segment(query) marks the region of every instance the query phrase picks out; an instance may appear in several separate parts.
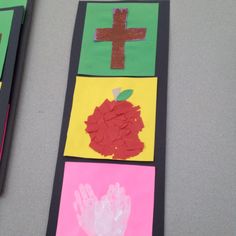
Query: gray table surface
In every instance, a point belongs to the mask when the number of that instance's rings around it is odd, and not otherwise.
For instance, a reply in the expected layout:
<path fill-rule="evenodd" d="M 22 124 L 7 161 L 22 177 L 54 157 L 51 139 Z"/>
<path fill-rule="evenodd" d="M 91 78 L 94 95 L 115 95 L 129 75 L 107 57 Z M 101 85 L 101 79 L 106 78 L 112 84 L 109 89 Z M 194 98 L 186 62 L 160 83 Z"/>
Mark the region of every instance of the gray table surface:
<path fill-rule="evenodd" d="M 166 236 L 236 236 L 236 78 L 236 0 L 171 0 L 170 49 L 168 99 L 167 157 L 166 180 Z M 15 128 L 5 192 L 0 199 L 0 236 L 40 236 L 45 235 L 55 170 L 69 64 L 70 49 L 78 0 L 37 0 L 24 75 Z"/>

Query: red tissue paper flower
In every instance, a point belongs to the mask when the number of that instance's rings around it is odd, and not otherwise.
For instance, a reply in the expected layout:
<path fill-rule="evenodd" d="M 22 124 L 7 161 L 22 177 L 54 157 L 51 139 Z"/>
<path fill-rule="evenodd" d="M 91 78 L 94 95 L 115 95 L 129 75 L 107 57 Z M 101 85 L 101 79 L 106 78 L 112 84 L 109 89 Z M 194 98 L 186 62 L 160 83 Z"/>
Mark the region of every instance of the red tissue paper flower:
<path fill-rule="evenodd" d="M 133 90 L 125 90 L 117 95 L 116 100 L 110 101 L 107 99 L 98 107 L 96 107 L 92 115 L 88 116 L 87 121 L 85 122 L 87 126 L 86 130 L 89 135 L 91 139 L 90 146 L 92 149 L 105 156 L 113 155 L 113 159 L 127 159 L 131 157 L 135 156 L 142 152 L 144 148 L 144 143 L 140 141 L 138 134 L 144 127 L 142 119 L 140 115 L 140 107 L 135 105 L 125 100 L 132 95 Z"/>

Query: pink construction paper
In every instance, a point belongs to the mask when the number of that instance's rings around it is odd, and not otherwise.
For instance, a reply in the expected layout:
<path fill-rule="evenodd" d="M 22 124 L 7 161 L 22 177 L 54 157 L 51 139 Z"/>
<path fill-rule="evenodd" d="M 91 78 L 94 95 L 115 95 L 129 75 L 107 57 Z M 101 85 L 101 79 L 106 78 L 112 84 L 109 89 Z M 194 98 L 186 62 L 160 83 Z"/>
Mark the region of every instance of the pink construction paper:
<path fill-rule="evenodd" d="M 105 194 L 110 184 L 120 183 L 121 186 L 125 188 L 127 194 L 130 196 L 132 205 L 131 208 L 131 212 L 126 231 L 124 236 L 152 236 L 154 200 L 154 192 L 155 168 L 147 166 L 126 165 L 114 164 L 88 163 L 70 162 L 66 162 L 65 166 L 62 190 L 57 229 L 56 236 L 87 236 L 87 234 L 83 232 L 76 219 L 76 215 L 73 206 L 73 202 L 75 201 L 74 192 L 78 189 L 80 184 L 87 184 L 91 185 L 95 194 L 99 198 Z"/>
<path fill-rule="evenodd" d="M 0 162 L 2 158 L 2 156 L 4 143 L 6 134 L 8 119 L 9 114 L 10 106 L 9 104 L 8 107 L 5 120 L 4 125 L 4 130 L 0 146 Z"/>

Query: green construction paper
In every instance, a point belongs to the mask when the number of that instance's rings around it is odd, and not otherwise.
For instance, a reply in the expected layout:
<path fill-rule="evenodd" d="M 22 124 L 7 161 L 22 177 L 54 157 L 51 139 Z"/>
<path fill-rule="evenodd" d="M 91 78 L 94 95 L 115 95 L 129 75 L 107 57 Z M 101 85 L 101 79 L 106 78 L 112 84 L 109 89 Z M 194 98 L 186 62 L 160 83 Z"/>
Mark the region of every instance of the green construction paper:
<path fill-rule="evenodd" d="M 6 8 L 10 7 L 23 6 L 26 8 L 27 2 L 29 0 L 0 0 L 0 8 Z"/>
<path fill-rule="evenodd" d="M 12 21 L 14 13 L 14 11 L 12 10 L 9 10 L 5 11 L 0 11 L 0 34 L 2 34 L 0 44 L 0 80 L 2 79 L 2 75 L 4 66 L 5 60 L 6 55 L 8 46 L 10 32 L 11 30 Z"/>
<path fill-rule="evenodd" d="M 133 90 L 129 89 L 122 91 L 118 96 L 116 100 L 118 101 L 122 101 L 126 100 L 133 94 Z"/>
<path fill-rule="evenodd" d="M 159 3 L 88 3 L 87 6 L 85 22 L 83 35 L 82 44 L 78 74 L 105 76 L 154 76 L 155 72 L 156 56 L 156 49 L 157 33 L 158 21 Z M 110 65 L 111 63 L 112 42 L 95 42 L 94 38 L 96 29 L 99 28 L 111 28 L 113 21 L 113 8 L 128 8 L 127 24 L 127 28 L 147 28 L 146 39 L 138 41 L 130 41 L 125 43 L 125 69 L 111 69 Z"/>

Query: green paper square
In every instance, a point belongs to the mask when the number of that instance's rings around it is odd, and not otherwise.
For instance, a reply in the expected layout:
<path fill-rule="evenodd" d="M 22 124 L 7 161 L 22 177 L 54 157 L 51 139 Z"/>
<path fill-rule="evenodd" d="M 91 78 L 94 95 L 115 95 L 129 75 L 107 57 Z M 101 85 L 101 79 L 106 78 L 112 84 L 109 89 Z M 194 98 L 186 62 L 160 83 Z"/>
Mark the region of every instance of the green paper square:
<path fill-rule="evenodd" d="M 0 32 L 1 36 L 0 45 L 0 80 L 2 80 L 2 76 L 5 60 L 6 57 L 9 40 L 9 36 L 11 31 L 12 21 L 14 13 L 13 9 L 8 11 L 0 11 Z"/>
<path fill-rule="evenodd" d="M 155 76 L 156 52 L 157 30 L 158 24 L 159 3 L 88 3 L 87 6 L 84 28 L 78 74 L 108 76 Z M 128 8 L 127 23 L 127 28 L 146 28 L 146 37 L 144 40 L 136 41 L 127 41 L 125 44 L 125 69 L 111 69 L 110 65 L 111 63 L 112 42 L 95 42 L 94 39 L 96 28 L 111 28 L 113 21 L 113 8 Z"/>
<path fill-rule="evenodd" d="M 29 0 L 0 0 L 0 8 L 7 8 L 11 7 L 24 6 L 24 8 L 26 8 L 27 2 Z"/>

